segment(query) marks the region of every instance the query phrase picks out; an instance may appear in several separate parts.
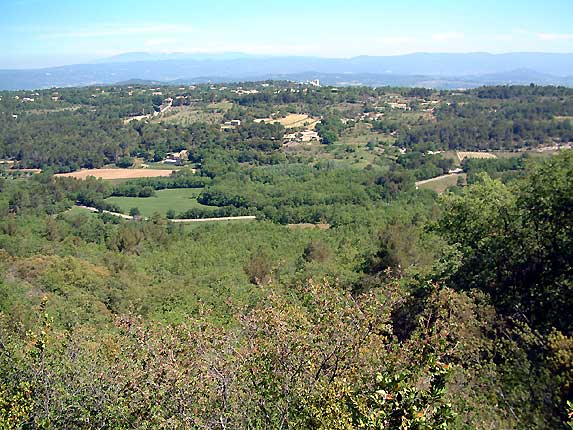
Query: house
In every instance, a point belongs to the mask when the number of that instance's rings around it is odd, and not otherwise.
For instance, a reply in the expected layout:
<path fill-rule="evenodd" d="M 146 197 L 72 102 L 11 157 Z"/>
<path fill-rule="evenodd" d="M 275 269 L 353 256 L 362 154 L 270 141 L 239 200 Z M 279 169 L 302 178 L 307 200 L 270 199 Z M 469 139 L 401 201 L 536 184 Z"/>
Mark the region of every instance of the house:
<path fill-rule="evenodd" d="M 165 164 L 171 164 L 180 165 L 185 161 L 188 159 L 188 150 L 182 150 L 178 152 L 169 153 L 167 154 L 167 158 L 162 162 Z"/>
<path fill-rule="evenodd" d="M 316 80 L 312 80 L 308 81 L 308 84 L 311 86 L 316 87 L 320 87 L 320 83 L 319 79 L 314 79 Z"/>
<path fill-rule="evenodd" d="M 396 109 L 409 110 L 409 105 L 408 107 L 407 103 L 399 102 L 389 102 L 388 104 L 392 109 Z"/>
<path fill-rule="evenodd" d="M 257 94 L 259 93 L 259 91 L 255 89 L 249 90 L 245 90 L 240 88 L 234 91 L 234 93 L 238 95 L 242 95 Z"/>
<path fill-rule="evenodd" d="M 229 121 L 227 121 L 223 124 L 226 126 L 230 126 L 235 127 L 241 126 L 241 120 L 233 120 Z"/>
<path fill-rule="evenodd" d="M 307 130 L 301 132 L 286 134 L 284 136 L 285 143 L 305 143 L 315 141 L 319 141 L 319 136 L 317 132 L 311 130 Z"/>

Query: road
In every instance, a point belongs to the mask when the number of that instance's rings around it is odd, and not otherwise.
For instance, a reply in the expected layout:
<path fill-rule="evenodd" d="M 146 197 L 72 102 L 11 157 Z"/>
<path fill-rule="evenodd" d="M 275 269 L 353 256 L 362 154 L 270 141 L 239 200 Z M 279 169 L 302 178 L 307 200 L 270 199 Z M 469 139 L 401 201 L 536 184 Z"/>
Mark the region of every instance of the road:
<path fill-rule="evenodd" d="M 233 217 L 225 217 L 209 218 L 187 219 L 170 219 L 169 221 L 176 223 L 183 223 L 206 222 L 218 222 L 222 221 L 247 220 L 256 220 L 256 216 L 237 216 Z M 81 208 L 82 208 L 91 212 L 100 212 L 104 213 L 124 219 L 128 220 L 132 220 L 135 218 L 133 216 L 127 215 L 121 213 L 113 212 L 105 210 L 101 211 L 96 208 L 80 205 L 76 205 Z M 142 218 L 143 220 L 148 219 L 146 218 Z"/>

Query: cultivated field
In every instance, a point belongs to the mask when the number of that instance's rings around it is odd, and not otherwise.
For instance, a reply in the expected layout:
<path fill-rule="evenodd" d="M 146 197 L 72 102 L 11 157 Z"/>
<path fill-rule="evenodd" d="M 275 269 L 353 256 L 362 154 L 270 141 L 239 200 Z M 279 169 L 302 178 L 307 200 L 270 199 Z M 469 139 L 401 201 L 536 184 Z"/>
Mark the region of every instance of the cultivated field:
<path fill-rule="evenodd" d="M 497 158 L 495 154 L 485 152 L 469 151 L 457 151 L 457 156 L 460 162 L 466 158 L 490 159 Z"/>
<path fill-rule="evenodd" d="M 201 193 L 202 189 L 168 189 L 164 190 L 156 191 L 156 196 L 144 198 L 134 197 L 111 197 L 105 200 L 108 203 L 117 205 L 123 213 L 129 213 L 130 209 L 135 207 L 139 209 L 142 216 L 149 217 L 156 213 L 166 215 L 167 211 L 171 209 L 178 215 L 183 212 L 195 208 L 213 209 L 212 207 L 203 205 L 197 202 L 197 196 Z"/>
<path fill-rule="evenodd" d="M 438 193 L 442 193 L 448 188 L 456 185 L 459 177 L 466 178 L 465 172 L 460 174 L 449 174 L 426 180 L 416 182 L 416 187 L 419 189 L 429 189 L 434 191 Z"/>
<path fill-rule="evenodd" d="M 125 179 L 131 179 L 155 177 L 161 177 L 170 176 L 173 170 L 169 170 L 165 169 L 161 170 L 157 169 L 137 169 L 105 168 L 103 169 L 86 169 L 69 173 L 56 174 L 55 176 L 62 177 L 72 177 L 78 179 L 85 179 L 91 176 L 102 179 L 110 180 Z"/>
<path fill-rule="evenodd" d="M 290 114 L 283 118 L 264 118 L 255 120 L 255 122 L 275 123 L 279 123 L 286 128 L 294 128 L 305 127 L 310 130 L 314 128 L 318 121 L 317 119 L 312 118 L 305 114 Z"/>

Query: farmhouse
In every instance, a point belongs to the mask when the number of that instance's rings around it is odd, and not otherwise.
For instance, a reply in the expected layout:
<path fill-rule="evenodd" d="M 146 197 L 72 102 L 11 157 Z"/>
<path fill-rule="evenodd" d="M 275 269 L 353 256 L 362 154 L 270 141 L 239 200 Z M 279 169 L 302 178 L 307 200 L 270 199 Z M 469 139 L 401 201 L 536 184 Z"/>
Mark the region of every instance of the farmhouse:
<path fill-rule="evenodd" d="M 318 141 L 319 137 L 318 132 L 310 130 L 300 132 L 287 134 L 286 133 L 284 137 L 285 143 L 298 142 L 305 142 Z"/>
<path fill-rule="evenodd" d="M 388 105 L 393 109 L 409 110 L 410 109 L 407 103 L 401 102 L 389 102 Z"/>
<path fill-rule="evenodd" d="M 168 153 L 167 158 L 162 162 L 166 164 L 171 164 L 180 165 L 185 161 L 188 159 L 188 150 L 182 150 L 178 152 Z"/>

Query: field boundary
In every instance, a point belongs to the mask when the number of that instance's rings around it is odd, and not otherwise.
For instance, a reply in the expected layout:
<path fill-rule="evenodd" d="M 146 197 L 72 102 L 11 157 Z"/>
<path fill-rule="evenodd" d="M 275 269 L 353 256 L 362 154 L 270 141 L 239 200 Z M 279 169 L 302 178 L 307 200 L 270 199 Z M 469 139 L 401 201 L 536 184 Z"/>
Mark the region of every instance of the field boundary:
<path fill-rule="evenodd" d="M 60 173 L 53 176 L 59 177 L 71 177 L 83 180 L 92 176 L 104 180 L 129 179 L 149 178 L 156 177 L 167 177 L 171 175 L 174 169 L 144 169 L 122 168 L 102 168 L 100 169 L 83 169 L 78 171 L 67 173 Z"/>
<path fill-rule="evenodd" d="M 257 220 L 256 216 L 235 216 L 233 217 L 225 217 L 209 218 L 187 219 L 172 219 L 169 221 L 176 223 L 182 223 L 205 222 L 225 221 L 242 220 Z"/>
<path fill-rule="evenodd" d="M 233 216 L 229 217 L 200 218 L 194 219 L 167 219 L 174 223 L 182 223 L 205 222 L 217 222 L 224 221 L 245 220 L 243 221 L 251 220 L 255 220 L 258 218 L 255 216 Z M 82 205 L 75 205 L 78 207 L 95 213 L 99 213 L 99 212 L 114 216 L 119 217 L 126 220 L 132 220 L 136 219 L 147 220 L 150 218 L 136 217 L 120 213 L 104 210 L 100 210 L 96 208 Z"/>

